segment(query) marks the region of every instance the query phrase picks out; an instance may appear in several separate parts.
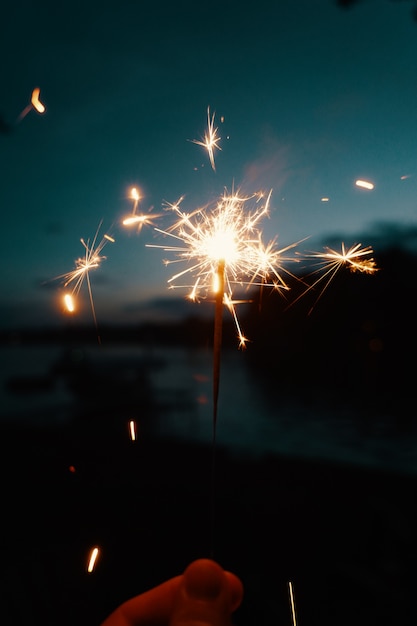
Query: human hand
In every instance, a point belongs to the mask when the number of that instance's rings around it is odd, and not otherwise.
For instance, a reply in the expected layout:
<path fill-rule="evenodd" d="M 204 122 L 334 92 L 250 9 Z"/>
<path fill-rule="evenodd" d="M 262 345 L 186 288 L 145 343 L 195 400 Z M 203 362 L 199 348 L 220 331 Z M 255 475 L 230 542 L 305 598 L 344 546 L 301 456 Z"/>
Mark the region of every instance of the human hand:
<path fill-rule="evenodd" d="M 222 569 L 216 562 L 208 559 L 199 559 L 190 564 L 182 575 L 173 578 L 152 589 L 137 596 L 120 605 L 100 626 L 189 626 L 202 623 L 206 626 L 229 626 L 231 622 L 231 615 L 240 606 L 243 596 L 243 586 L 239 578 L 235 575 Z"/>

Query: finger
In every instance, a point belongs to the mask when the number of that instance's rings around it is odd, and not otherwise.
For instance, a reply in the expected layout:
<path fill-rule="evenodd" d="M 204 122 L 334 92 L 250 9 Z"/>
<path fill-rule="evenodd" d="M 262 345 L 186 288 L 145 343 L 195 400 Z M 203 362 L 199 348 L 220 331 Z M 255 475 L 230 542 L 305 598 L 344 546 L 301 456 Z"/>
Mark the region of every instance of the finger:
<path fill-rule="evenodd" d="M 229 626 L 232 612 L 240 605 L 243 595 L 243 585 L 235 575 L 225 571 L 216 563 L 208 559 L 201 559 L 192 563 L 185 571 L 178 590 L 177 598 L 169 626 L 185 626 L 197 623 L 203 623 L 208 626 Z"/>
<path fill-rule="evenodd" d="M 101 626 L 166 626 L 169 622 L 182 578 L 182 576 L 177 576 L 148 591 L 141 594 L 127 601 L 121 605 L 103 622 Z"/>

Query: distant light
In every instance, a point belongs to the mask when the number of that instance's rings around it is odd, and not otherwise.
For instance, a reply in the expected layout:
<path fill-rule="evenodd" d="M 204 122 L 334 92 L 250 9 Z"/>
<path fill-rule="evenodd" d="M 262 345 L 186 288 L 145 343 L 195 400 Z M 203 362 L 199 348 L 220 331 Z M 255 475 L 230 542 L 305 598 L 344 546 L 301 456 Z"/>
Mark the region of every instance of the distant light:
<path fill-rule="evenodd" d="M 93 548 L 90 554 L 90 556 L 87 569 L 88 573 L 89 573 L 93 572 L 99 552 L 99 550 L 97 547 Z"/>
<path fill-rule="evenodd" d="M 370 182 L 363 180 L 359 179 L 355 181 L 356 186 L 359 187 L 370 190 L 374 189 L 374 184 Z"/>
<path fill-rule="evenodd" d="M 322 197 L 321 200 L 321 202 L 328 202 L 329 200 L 329 198 L 327 197 Z"/>

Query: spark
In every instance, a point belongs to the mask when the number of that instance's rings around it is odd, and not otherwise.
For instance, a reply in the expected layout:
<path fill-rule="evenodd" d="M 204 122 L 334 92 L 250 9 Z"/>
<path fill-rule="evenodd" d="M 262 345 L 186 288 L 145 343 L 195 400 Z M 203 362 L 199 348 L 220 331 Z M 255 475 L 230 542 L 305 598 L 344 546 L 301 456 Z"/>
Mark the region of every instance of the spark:
<path fill-rule="evenodd" d="M 293 586 L 291 581 L 288 582 L 290 601 L 291 613 L 293 626 L 296 626 L 297 622 L 296 618 L 295 603 L 294 599 Z"/>
<path fill-rule="evenodd" d="M 106 243 L 115 241 L 112 236 L 105 234 L 97 245 L 98 234 L 101 226 L 101 221 L 92 241 L 88 240 L 80 239 L 85 251 L 85 255 L 75 260 L 75 269 L 57 277 L 64 279 L 64 288 L 72 284 L 72 289 L 71 293 L 64 296 L 64 301 L 68 311 L 72 312 L 75 308 L 75 299 L 78 295 L 85 280 L 86 281 L 94 322 L 97 329 L 97 322 L 89 272 L 93 269 L 97 269 L 106 258 L 101 253 Z"/>
<path fill-rule="evenodd" d="M 40 94 L 40 88 L 37 87 L 32 91 L 30 103 L 26 106 L 20 114 L 17 119 L 17 124 L 32 110 L 36 110 L 40 115 L 44 113 L 46 109 L 45 105 L 41 102 L 39 98 Z"/>
<path fill-rule="evenodd" d="M 134 441 L 136 440 L 136 436 L 137 430 L 136 423 L 134 420 L 130 420 L 129 423 L 129 428 L 130 438 L 133 442 Z"/>
<path fill-rule="evenodd" d="M 337 273 L 342 267 L 346 267 L 352 272 L 375 274 L 378 270 L 375 260 L 372 256 L 373 250 L 371 246 L 363 247 L 361 243 L 355 244 L 347 249 L 342 241 L 340 252 L 328 247 L 324 247 L 324 252 L 316 252 L 305 255 L 308 258 L 315 258 L 320 259 L 318 262 L 319 268 L 312 273 L 315 274 L 319 272 L 324 272 L 302 295 L 314 288 L 323 281 L 326 282 L 315 303 L 320 299 Z M 301 296 L 292 303 L 293 305 Z"/>
<path fill-rule="evenodd" d="M 96 547 L 91 550 L 88 563 L 87 570 L 88 573 L 92 573 L 94 570 L 97 560 L 98 554 L 99 556 L 99 551 L 98 547 Z"/>
<path fill-rule="evenodd" d="M 185 262 L 187 266 L 172 276 L 168 281 L 171 288 L 178 287 L 190 289 L 188 296 L 193 302 L 212 294 L 215 303 L 213 361 L 213 441 L 215 436 L 220 372 L 220 357 L 222 338 L 222 312 L 225 305 L 234 318 L 240 349 L 245 347 L 247 339 L 243 334 L 239 324 L 235 308 L 236 301 L 233 297 L 234 287 L 239 286 L 248 289 L 253 286 L 269 286 L 273 288 L 286 290 L 288 287 L 283 277 L 283 253 L 297 244 L 293 244 L 281 250 L 276 250 L 275 241 L 263 244 L 260 223 L 268 214 L 272 190 L 264 199 L 264 194 L 260 192 L 247 197 L 241 196 L 238 192 L 229 194 L 225 191 L 212 207 L 197 209 L 188 214 L 180 208 L 183 197 L 174 204 L 168 204 L 166 208 L 174 212 L 178 218 L 168 230 L 154 229 L 160 233 L 177 241 L 176 245 L 147 245 L 147 247 L 159 248 L 175 254 L 176 258 L 164 261 L 166 265 L 178 262 Z M 192 276 L 192 282 L 178 285 L 177 280 Z M 251 201 L 253 205 L 250 210 L 245 209 Z"/>
<path fill-rule="evenodd" d="M 374 184 L 368 181 L 367 181 L 359 179 L 355 181 L 355 185 L 358 187 L 363 188 L 369 190 L 373 190 L 374 188 Z"/>
<path fill-rule="evenodd" d="M 124 226 L 128 226 L 137 225 L 139 232 L 144 225 L 153 225 L 155 219 L 160 215 L 148 215 L 142 214 L 144 215 L 133 215 L 123 219 L 122 223 Z"/>
<path fill-rule="evenodd" d="M 130 191 L 130 196 L 133 200 L 133 204 L 132 213 L 127 217 L 122 220 L 122 224 L 128 227 L 132 226 L 136 226 L 139 233 L 145 225 L 154 225 L 154 220 L 161 216 L 159 214 L 155 214 L 151 216 L 150 214 L 137 214 L 137 210 L 139 202 L 141 198 L 139 191 L 136 187 L 132 187 Z"/>
<path fill-rule="evenodd" d="M 264 195 L 260 192 L 247 197 L 240 196 L 238 192 L 229 194 L 225 191 L 213 207 L 197 209 L 190 213 L 183 211 L 180 206 L 183 197 L 173 204 L 167 204 L 167 209 L 173 211 L 179 219 L 166 231 L 155 227 L 156 231 L 177 241 L 178 245 L 160 245 L 148 244 L 147 247 L 159 248 L 175 254 L 177 258 L 163 261 L 167 265 L 179 262 L 186 262 L 186 267 L 173 275 L 168 281 L 170 288 L 189 288 L 188 298 L 195 301 L 205 298 L 211 293 L 232 311 L 234 310 L 233 290 L 236 285 L 248 289 L 252 286 L 268 286 L 285 290 L 289 289 L 284 279 L 283 273 L 288 271 L 282 268 L 283 253 L 298 244 L 277 250 L 274 240 L 266 244 L 262 241 L 262 233 L 259 226 L 262 219 L 268 215 L 271 191 L 263 202 Z M 221 265 L 224 273 L 224 286 L 219 285 L 219 269 Z M 189 275 L 193 278 L 192 283 L 174 284 Z M 238 328 L 238 338 L 244 345 L 245 339 Z M 247 211 L 246 206 L 252 201 L 255 207 Z"/>
<path fill-rule="evenodd" d="M 208 107 L 207 112 L 207 130 L 205 133 L 203 141 L 199 140 L 191 140 L 193 144 L 199 145 L 203 147 L 207 150 L 209 156 L 210 164 L 214 172 L 216 170 L 215 165 L 214 152 L 216 149 L 221 150 L 219 143 L 221 139 L 218 135 L 218 127 L 214 126 L 215 114 L 210 117 L 210 107 Z"/>

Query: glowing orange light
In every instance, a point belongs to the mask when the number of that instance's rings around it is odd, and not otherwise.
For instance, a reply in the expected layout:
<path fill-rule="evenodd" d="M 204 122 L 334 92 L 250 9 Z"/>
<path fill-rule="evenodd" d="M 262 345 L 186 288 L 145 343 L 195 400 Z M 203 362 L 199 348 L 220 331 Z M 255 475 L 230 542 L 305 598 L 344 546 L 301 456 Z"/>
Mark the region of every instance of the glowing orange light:
<path fill-rule="evenodd" d="M 23 120 L 31 110 L 35 110 L 41 114 L 45 112 L 46 108 L 39 99 L 40 89 L 36 88 L 32 91 L 30 103 L 25 107 L 19 115 L 17 119 L 17 123 Z"/>
<path fill-rule="evenodd" d="M 88 563 L 87 569 L 88 573 L 92 573 L 94 571 L 99 553 L 99 551 L 98 547 L 96 547 L 91 550 Z"/>
<path fill-rule="evenodd" d="M 131 190 L 131 196 L 134 200 L 138 202 L 140 198 L 139 192 L 138 191 L 136 187 L 132 187 Z"/>
<path fill-rule="evenodd" d="M 39 99 L 40 89 L 41 88 L 35 88 L 32 93 L 31 99 L 31 103 L 34 109 L 39 113 L 44 113 L 46 109 L 44 105 Z"/>
<path fill-rule="evenodd" d="M 73 296 L 70 294 L 65 294 L 63 298 L 66 310 L 70 313 L 73 313 L 75 310 L 75 305 Z"/>
<path fill-rule="evenodd" d="M 358 187 L 370 190 L 373 190 L 374 188 L 374 184 L 368 181 L 367 181 L 359 179 L 355 181 L 355 185 Z"/>

